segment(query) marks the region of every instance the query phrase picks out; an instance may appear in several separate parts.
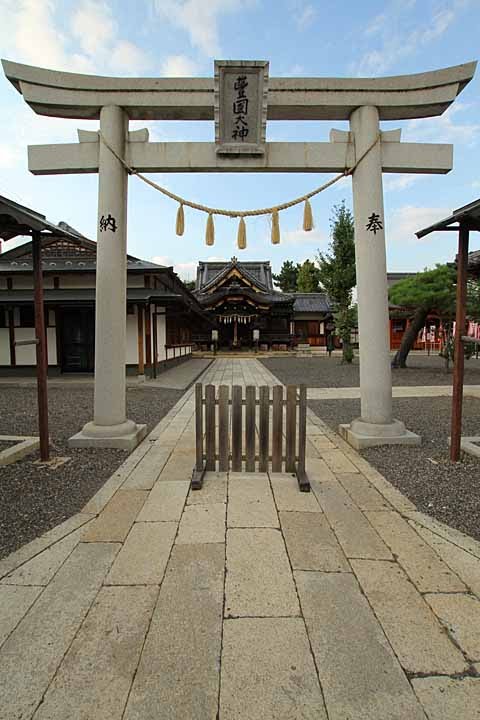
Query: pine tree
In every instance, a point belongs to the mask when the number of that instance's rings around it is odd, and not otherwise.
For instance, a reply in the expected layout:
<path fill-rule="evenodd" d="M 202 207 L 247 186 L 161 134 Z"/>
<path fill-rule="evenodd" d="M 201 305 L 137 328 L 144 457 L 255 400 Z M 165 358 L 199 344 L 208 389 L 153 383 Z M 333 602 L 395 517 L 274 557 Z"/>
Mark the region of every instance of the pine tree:
<path fill-rule="evenodd" d="M 288 260 L 283 263 L 279 274 L 273 274 L 272 277 L 276 284 L 282 291 L 288 293 L 297 291 L 297 278 L 300 265 L 295 265 L 292 261 Z"/>
<path fill-rule="evenodd" d="M 299 267 L 297 279 L 297 291 L 305 293 L 319 292 L 320 288 L 320 272 L 313 262 L 308 259 Z"/>
<path fill-rule="evenodd" d="M 455 313 L 456 285 L 456 269 L 450 265 L 437 264 L 435 268 L 424 271 L 400 281 L 391 287 L 389 291 L 389 299 L 391 303 L 411 310 L 411 320 L 402 338 L 400 347 L 393 359 L 392 368 L 405 368 L 408 355 L 414 344 L 418 334 L 425 325 L 429 313 L 435 312 L 445 321 L 452 320 Z"/>
<path fill-rule="evenodd" d="M 333 206 L 333 215 L 330 221 L 331 231 L 331 240 L 328 253 L 319 253 L 317 257 L 320 284 L 327 294 L 333 305 L 336 331 L 342 340 L 343 350 L 343 362 L 353 362 L 353 353 L 350 343 L 351 332 L 356 322 L 356 309 L 352 307 L 352 295 L 356 282 L 354 233 L 354 222 L 352 214 L 343 201 L 340 205 Z"/>

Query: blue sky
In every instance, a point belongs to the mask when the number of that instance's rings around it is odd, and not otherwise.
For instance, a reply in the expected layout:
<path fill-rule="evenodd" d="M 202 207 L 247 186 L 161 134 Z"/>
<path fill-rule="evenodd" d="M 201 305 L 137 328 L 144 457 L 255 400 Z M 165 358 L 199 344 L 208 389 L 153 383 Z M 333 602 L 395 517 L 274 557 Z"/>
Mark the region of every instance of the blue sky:
<path fill-rule="evenodd" d="M 477 59 L 479 54 L 480 0 L 368 0 L 344 2 L 337 0 L 107 0 L 0 0 L 0 55 L 16 61 L 63 70 L 121 76 L 213 76 L 213 59 L 269 59 L 271 76 L 378 76 L 421 72 Z M 388 268 L 393 271 L 416 270 L 453 258 L 456 236 L 448 233 L 432 235 L 418 242 L 412 233 L 480 195 L 480 70 L 449 111 L 438 119 L 382 123 L 384 129 L 402 128 L 403 141 L 454 143 L 454 168 L 447 176 L 384 175 Z M 336 185 L 312 201 L 316 229 L 310 233 L 301 232 L 302 210 L 297 207 L 281 214 L 282 244 L 272 247 L 266 218 L 247 220 L 248 249 L 242 252 L 236 249 L 236 220 L 216 219 L 216 243 L 212 249 L 204 246 L 205 215 L 187 210 L 185 236 L 174 236 L 176 205 L 136 179 L 130 177 L 128 251 L 133 254 L 174 266 L 183 277 L 193 278 L 197 260 L 227 259 L 236 254 L 245 259 L 269 259 L 276 270 L 285 259 L 301 261 L 327 248 L 332 207 L 344 199 L 351 208 L 350 181 Z M 37 117 L 1 74 L 0 79 L 0 193 L 45 213 L 54 222 L 64 220 L 95 240 L 97 193 L 97 175 L 33 176 L 27 171 L 27 144 L 76 141 L 76 127 L 94 130 L 98 123 Z M 328 179 L 327 175 L 171 175 L 154 176 L 156 180 L 176 193 L 201 203 L 238 209 L 272 205 L 302 194 Z M 330 127 L 346 128 L 346 123 L 314 122 L 296 123 L 270 122 L 267 127 L 268 140 L 327 140 Z M 214 140 L 213 122 L 197 123 L 134 123 L 135 127 L 149 126 L 151 140 Z M 480 248 L 480 234 L 472 234 L 472 249 Z"/>

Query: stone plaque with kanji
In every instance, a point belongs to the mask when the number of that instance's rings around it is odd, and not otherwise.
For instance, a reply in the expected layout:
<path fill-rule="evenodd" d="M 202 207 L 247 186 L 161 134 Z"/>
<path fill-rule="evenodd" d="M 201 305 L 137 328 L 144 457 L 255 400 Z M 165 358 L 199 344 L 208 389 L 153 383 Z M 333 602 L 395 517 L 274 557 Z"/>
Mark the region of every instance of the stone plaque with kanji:
<path fill-rule="evenodd" d="M 265 61 L 215 61 L 215 136 L 218 154 L 263 154 L 265 150 L 268 81 L 268 71 L 269 63 Z"/>

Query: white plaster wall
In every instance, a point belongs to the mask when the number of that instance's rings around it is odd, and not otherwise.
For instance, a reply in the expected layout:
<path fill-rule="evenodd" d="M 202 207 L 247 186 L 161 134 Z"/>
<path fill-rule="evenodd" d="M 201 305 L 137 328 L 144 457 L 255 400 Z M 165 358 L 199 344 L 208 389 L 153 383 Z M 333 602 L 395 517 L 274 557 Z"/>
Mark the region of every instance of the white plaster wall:
<path fill-rule="evenodd" d="M 137 314 L 128 315 L 126 317 L 127 327 L 126 331 L 127 335 L 126 364 L 138 364 L 138 353 L 137 330 Z"/>
<path fill-rule="evenodd" d="M 166 339 L 166 320 L 165 315 L 161 315 L 156 317 L 157 323 L 157 338 L 158 356 L 158 360 L 161 361 L 166 359 L 165 347 Z M 166 310 L 162 307 L 156 307 L 157 312 L 163 312 Z"/>
<path fill-rule="evenodd" d="M 36 365 L 36 352 L 35 345 L 29 345 L 27 346 L 16 346 L 16 365 Z M 57 365 L 56 340 L 56 328 L 47 328 L 48 365 Z M 15 341 L 26 340 L 30 340 L 35 338 L 35 328 L 21 328 L 17 327 L 15 330 Z"/>
<path fill-rule="evenodd" d="M 0 328 L 0 365 L 10 365 L 10 353 L 9 332 L 9 328 Z"/>

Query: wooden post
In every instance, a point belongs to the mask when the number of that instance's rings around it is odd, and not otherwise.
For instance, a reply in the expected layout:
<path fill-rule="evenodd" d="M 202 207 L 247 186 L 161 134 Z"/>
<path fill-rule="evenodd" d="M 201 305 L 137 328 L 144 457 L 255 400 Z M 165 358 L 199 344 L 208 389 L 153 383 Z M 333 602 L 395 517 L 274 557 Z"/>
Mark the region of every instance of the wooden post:
<path fill-rule="evenodd" d="M 299 388 L 299 423 L 298 446 L 298 455 L 299 457 L 297 470 L 298 474 L 305 475 L 306 437 L 306 421 L 307 399 L 307 390 L 305 384 L 301 384 Z"/>
<path fill-rule="evenodd" d="M 157 321 L 156 306 L 154 306 L 153 319 L 153 377 L 156 378 L 157 376 L 157 364 L 158 359 L 157 336 Z"/>
<path fill-rule="evenodd" d="M 282 458 L 283 436 L 283 386 L 278 385 L 273 387 L 273 399 L 272 422 L 272 472 L 282 472 Z"/>
<path fill-rule="evenodd" d="M 143 339 L 144 331 L 144 324 L 143 320 L 144 316 L 144 310 L 142 305 L 138 304 L 137 307 L 137 332 L 138 354 L 138 375 L 144 375 L 144 337 Z"/>
<path fill-rule="evenodd" d="M 206 405 L 205 410 L 206 438 L 206 463 L 205 467 L 207 471 L 215 471 L 216 467 L 215 452 L 215 418 L 216 414 L 215 395 L 215 386 L 211 384 L 206 386 L 205 395 L 205 401 Z"/>
<path fill-rule="evenodd" d="M 246 472 L 255 472 L 255 432 L 256 390 L 255 386 L 246 386 L 246 419 L 245 423 L 246 445 Z"/>
<path fill-rule="evenodd" d="M 202 384 L 198 382 L 195 386 L 195 414 L 196 436 L 196 471 L 200 473 L 203 471 L 203 416 L 202 393 Z"/>
<path fill-rule="evenodd" d="M 296 438 L 296 406 L 297 390 L 296 386 L 290 385 L 287 388 L 286 428 L 286 455 L 285 472 L 295 472 Z"/>
<path fill-rule="evenodd" d="M 242 386 L 234 385 L 232 389 L 232 471 L 237 472 L 242 472 Z"/>
<path fill-rule="evenodd" d="M 151 308 L 148 304 L 145 309 L 145 363 L 147 368 L 151 368 L 151 360 L 152 356 L 151 351 Z"/>
<path fill-rule="evenodd" d="M 259 472 L 268 472 L 268 464 L 269 454 L 268 450 L 269 442 L 269 386 L 260 386 L 260 393 L 259 420 Z"/>
<path fill-rule="evenodd" d="M 14 312 L 13 308 L 9 308 L 8 312 L 9 332 L 10 356 L 10 363 L 12 367 L 16 366 L 15 336 L 14 321 Z"/>
<path fill-rule="evenodd" d="M 460 456 L 462 421 L 463 388 L 464 376 L 464 348 L 462 338 L 466 333 L 466 312 L 467 278 L 469 235 L 469 227 L 461 222 L 459 231 L 457 265 L 456 314 L 456 322 L 454 352 L 454 369 L 453 386 L 451 432 L 450 458 L 453 462 L 457 462 Z"/>
<path fill-rule="evenodd" d="M 226 384 L 219 387 L 219 420 L 218 435 L 219 457 L 219 471 L 224 472 L 228 471 L 229 467 L 229 388 Z"/>
<path fill-rule="evenodd" d="M 49 461 L 48 405 L 47 380 L 47 359 L 43 288 L 43 273 L 41 263 L 41 235 L 38 231 L 34 231 L 32 237 L 33 276 L 34 282 L 34 299 L 35 321 L 36 351 L 38 408 L 40 444 L 40 461 Z"/>

